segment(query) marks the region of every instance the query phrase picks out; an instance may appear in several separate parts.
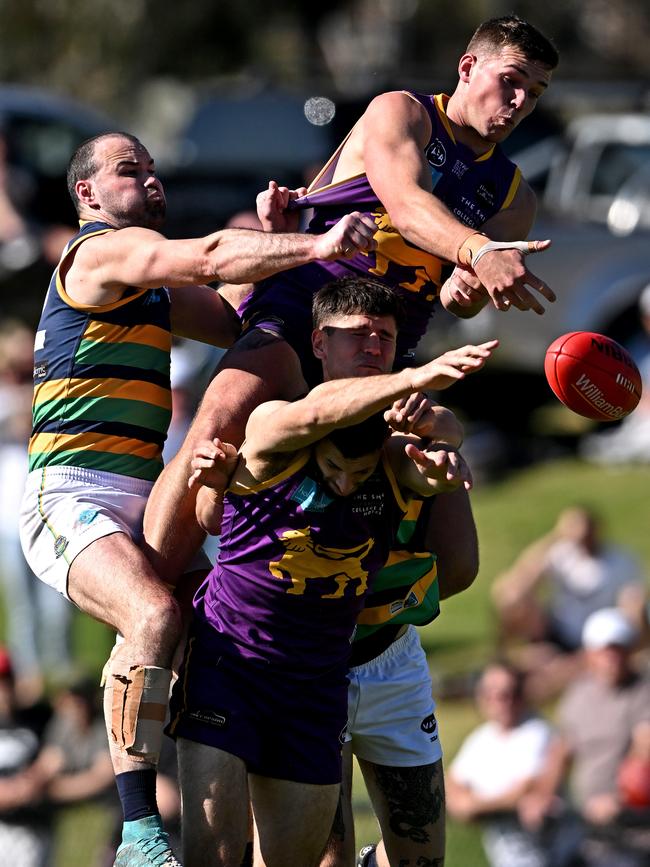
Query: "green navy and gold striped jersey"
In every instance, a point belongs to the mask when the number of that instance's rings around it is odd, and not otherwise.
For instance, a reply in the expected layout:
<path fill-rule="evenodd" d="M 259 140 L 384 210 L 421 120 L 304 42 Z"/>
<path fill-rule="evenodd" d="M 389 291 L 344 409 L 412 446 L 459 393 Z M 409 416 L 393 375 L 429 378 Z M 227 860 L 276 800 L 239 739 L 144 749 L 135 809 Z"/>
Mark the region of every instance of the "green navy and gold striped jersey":
<path fill-rule="evenodd" d="M 69 242 L 51 279 L 36 335 L 34 361 L 33 429 L 29 445 L 29 469 L 33 470 L 52 465 L 81 467 L 153 481 L 162 469 L 162 449 L 171 417 L 170 356 L 171 345 L 170 300 L 167 288 L 145 289 L 131 287 L 120 300 L 107 305 L 91 306 L 79 304 L 67 295 L 60 274 L 61 266 L 78 246 L 87 239 L 115 230 L 105 222 L 83 222 L 79 231 Z"/>
<path fill-rule="evenodd" d="M 360 665 L 378 656 L 395 640 L 402 626 L 409 624 L 426 625 L 440 614 L 440 603 L 436 555 L 426 549 L 424 538 L 429 518 L 429 511 L 435 497 L 423 499 L 411 500 L 399 527 L 395 543 L 384 566 L 377 575 L 372 587 L 365 600 L 365 605 L 357 620 L 350 663 L 351 667 Z"/>

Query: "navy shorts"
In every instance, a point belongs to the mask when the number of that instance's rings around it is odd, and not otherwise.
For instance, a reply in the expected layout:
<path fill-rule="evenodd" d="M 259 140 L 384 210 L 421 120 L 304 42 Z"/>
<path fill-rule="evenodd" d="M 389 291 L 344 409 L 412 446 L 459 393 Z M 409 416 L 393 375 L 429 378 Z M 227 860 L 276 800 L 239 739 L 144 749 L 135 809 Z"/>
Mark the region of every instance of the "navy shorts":
<path fill-rule="evenodd" d="M 348 681 L 345 671 L 312 678 L 297 678 L 275 668 L 258 664 L 241 657 L 215 653 L 198 634 L 195 628 L 188 643 L 182 667 L 172 693 L 170 723 L 166 732 L 174 738 L 180 737 L 210 746 L 237 756 L 245 762 L 248 772 L 267 777 L 317 785 L 338 784 L 341 779 L 341 752 L 347 719 Z"/>

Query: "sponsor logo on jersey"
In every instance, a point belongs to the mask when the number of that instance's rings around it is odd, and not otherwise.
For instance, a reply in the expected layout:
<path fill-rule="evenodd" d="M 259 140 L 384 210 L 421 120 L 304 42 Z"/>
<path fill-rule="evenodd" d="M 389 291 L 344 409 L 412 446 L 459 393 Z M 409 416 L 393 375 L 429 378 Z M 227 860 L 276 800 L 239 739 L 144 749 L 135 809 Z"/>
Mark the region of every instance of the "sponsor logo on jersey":
<path fill-rule="evenodd" d="M 492 208 L 495 206 L 496 198 L 496 188 L 493 182 L 489 181 L 485 181 L 479 185 L 476 191 L 476 198 Z"/>
<path fill-rule="evenodd" d="M 34 379 L 41 379 L 47 376 L 48 368 L 48 361 L 41 361 L 35 364 L 33 373 Z"/>
<path fill-rule="evenodd" d="M 462 160 L 457 159 L 452 169 L 452 174 L 461 180 L 468 169 L 468 166 L 461 161 Z"/>
<path fill-rule="evenodd" d="M 425 734 L 430 735 L 435 735 L 437 738 L 437 722 L 434 714 L 430 714 L 430 715 L 424 718 L 421 723 L 421 729 Z M 434 738 L 430 738 L 433 740 Z"/>
<path fill-rule="evenodd" d="M 432 167 L 439 168 L 445 164 L 447 157 L 446 151 L 444 145 L 439 139 L 435 139 L 428 147 L 425 153 L 427 160 Z"/>
<path fill-rule="evenodd" d="M 290 499 L 298 503 L 304 512 L 309 511 L 322 512 L 332 503 L 334 498 L 326 494 L 318 483 L 313 479 L 306 477 L 291 495 Z"/>

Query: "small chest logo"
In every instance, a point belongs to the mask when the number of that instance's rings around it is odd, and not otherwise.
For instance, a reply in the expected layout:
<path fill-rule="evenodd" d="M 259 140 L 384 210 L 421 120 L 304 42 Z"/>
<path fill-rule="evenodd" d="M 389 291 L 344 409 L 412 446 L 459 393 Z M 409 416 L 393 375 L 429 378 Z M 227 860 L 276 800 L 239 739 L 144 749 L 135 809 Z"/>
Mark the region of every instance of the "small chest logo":
<path fill-rule="evenodd" d="M 492 208 L 495 206 L 496 198 L 496 188 L 491 182 L 484 182 L 479 185 L 476 191 L 476 199 L 488 206 Z"/>
<path fill-rule="evenodd" d="M 291 495 L 290 499 L 298 503 L 303 511 L 323 512 L 333 501 L 333 498 L 326 494 L 320 487 L 317 482 L 309 477 L 306 477 Z"/>
<path fill-rule="evenodd" d="M 445 164 L 447 156 L 445 148 L 443 144 L 439 139 L 435 139 L 428 147 L 425 153 L 427 160 L 432 167 L 439 168 Z"/>
<path fill-rule="evenodd" d="M 47 377 L 48 367 L 48 361 L 41 361 L 35 364 L 33 373 L 34 379 L 41 379 Z"/>

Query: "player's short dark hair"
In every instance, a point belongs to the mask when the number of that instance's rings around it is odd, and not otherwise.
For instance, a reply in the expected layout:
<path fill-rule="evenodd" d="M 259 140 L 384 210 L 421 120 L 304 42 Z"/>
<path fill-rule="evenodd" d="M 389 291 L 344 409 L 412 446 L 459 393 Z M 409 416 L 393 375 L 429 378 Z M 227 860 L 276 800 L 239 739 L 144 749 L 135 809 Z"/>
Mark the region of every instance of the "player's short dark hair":
<path fill-rule="evenodd" d="M 127 139 L 136 145 L 142 146 L 140 141 L 130 133 L 115 131 L 96 135 L 83 141 L 77 148 L 70 159 L 67 170 L 67 187 L 74 205 L 78 210 L 78 201 L 75 188 L 77 182 L 91 177 L 97 172 L 98 166 L 95 159 L 96 145 L 99 141 L 113 137 L 119 137 Z"/>
<path fill-rule="evenodd" d="M 528 60 L 538 62 L 550 69 L 554 69 L 559 64 L 559 54 L 554 44 L 535 27 L 515 14 L 492 18 L 482 23 L 476 30 L 467 46 L 467 53 L 476 54 L 480 50 L 496 53 L 507 47 L 518 49 Z"/>
<path fill-rule="evenodd" d="M 326 438 L 335 445 L 343 457 L 350 459 L 358 458 L 381 449 L 389 434 L 389 424 L 384 420 L 383 411 L 375 414 L 355 425 L 336 429 L 329 433 Z"/>
<path fill-rule="evenodd" d="M 329 319 L 347 315 L 362 314 L 372 316 L 392 316 L 395 320 L 398 330 L 404 324 L 405 314 L 403 302 L 396 290 L 385 284 L 363 277 L 350 276 L 337 279 L 322 286 L 313 298 L 312 308 L 313 326 L 318 328 Z"/>

